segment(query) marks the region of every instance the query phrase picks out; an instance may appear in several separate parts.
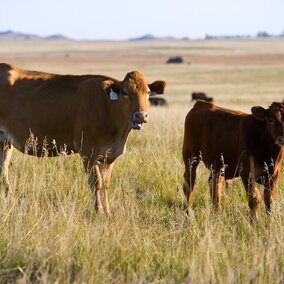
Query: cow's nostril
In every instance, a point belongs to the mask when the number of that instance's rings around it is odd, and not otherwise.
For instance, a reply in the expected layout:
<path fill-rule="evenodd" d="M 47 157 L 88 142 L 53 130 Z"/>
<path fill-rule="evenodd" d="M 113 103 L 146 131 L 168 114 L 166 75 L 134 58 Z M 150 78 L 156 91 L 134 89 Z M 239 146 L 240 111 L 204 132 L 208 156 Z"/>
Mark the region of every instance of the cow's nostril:
<path fill-rule="evenodd" d="M 144 111 L 139 111 L 141 112 L 135 112 L 133 116 L 133 119 L 140 123 L 147 122 L 148 118 L 148 113 Z"/>

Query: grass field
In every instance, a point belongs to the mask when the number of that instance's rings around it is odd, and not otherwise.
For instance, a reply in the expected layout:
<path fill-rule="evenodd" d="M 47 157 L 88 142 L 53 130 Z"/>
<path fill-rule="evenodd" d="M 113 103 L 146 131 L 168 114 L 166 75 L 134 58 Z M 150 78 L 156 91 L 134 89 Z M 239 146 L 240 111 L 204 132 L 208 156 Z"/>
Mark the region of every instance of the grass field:
<path fill-rule="evenodd" d="M 0 206 L 0 283 L 153 283 L 284 283 L 284 208 L 283 173 L 278 183 L 271 217 L 267 219 L 263 203 L 260 209 L 260 223 L 253 227 L 249 221 L 247 201 L 243 187 L 238 179 L 224 192 L 222 213 L 218 214 L 213 213 L 207 182 L 208 172 L 203 166 L 199 167 L 192 208 L 188 217 L 182 210 L 183 193 L 182 186 L 183 165 L 181 155 L 184 118 L 192 106 L 191 91 L 203 91 L 215 98 L 217 105 L 233 108 L 248 112 L 253 105 L 268 107 L 273 101 L 282 101 L 284 97 L 284 39 L 253 40 L 198 41 L 111 42 L 29 41 L 0 41 L 0 62 L 11 63 L 23 68 L 66 74 L 99 73 L 122 79 L 128 71 L 139 69 L 149 82 L 159 79 L 167 80 L 168 85 L 165 96 L 170 106 L 149 109 L 150 121 L 141 131 L 132 131 L 127 146 L 127 152 L 116 161 L 111 182 L 110 201 L 111 216 L 97 215 L 92 210 L 91 195 L 79 156 L 61 157 L 55 159 L 27 157 L 15 150 L 10 171 L 10 180 L 13 191 L 7 199 L 2 191 Z M 186 63 L 170 65 L 165 63 L 168 57 L 182 55 Z"/>

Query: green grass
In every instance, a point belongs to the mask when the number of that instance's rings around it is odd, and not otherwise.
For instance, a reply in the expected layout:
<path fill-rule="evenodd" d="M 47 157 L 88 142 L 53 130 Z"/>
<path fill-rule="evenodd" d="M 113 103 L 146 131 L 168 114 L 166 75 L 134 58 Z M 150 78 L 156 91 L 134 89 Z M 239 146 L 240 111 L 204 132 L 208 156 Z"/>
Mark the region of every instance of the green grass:
<path fill-rule="evenodd" d="M 273 100 L 282 100 L 284 92 L 283 76 L 284 64 L 259 65 L 251 64 L 238 66 L 209 64 L 170 66 L 159 64 L 131 65 L 118 65 L 111 69 L 111 64 L 95 66 L 85 63 L 79 70 L 98 70 L 105 74 L 112 72 L 122 77 L 127 70 L 140 69 L 148 80 L 165 79 L 169 82 L 166 97 L 169 103 L 168 108 L 150 108 L 150 121 L 142 131 L 134 131 L 130 134 L 126 153 L 117 160 L 114 166 L 109 198 L 112 216 L 96 215 L 92 209 L 91 195 L 79 156 L 40 159 L 27 156 L 15 151 L 10 171 L 10 179 L 13 192 L 6 198 L 2 192 L 0 206 L 0 283 L 159 283 L 284 283 L 284 195 L 282 174 L 278 183 L 271 216 L 267 218 L 263 203 L 260 208 L 260 223 L 253 227 L 249 221 L 247 200 L 240 180 L 236 180 L 228 189 L 224 188 L 221 214 L 213 213 L 207 182 L 208 172 L 202 164 L 198 169 L 192 207 L 187 217 L 182 210 L 183 193 L 182 186 L 183 165 L 181 155 L 184 117 L 192 106 L 190 95 L 193 90 L 205 91 L 216 99 L 217 104 L 247 111 L 254 105 L 268 106 Z M 202 54 L 218 47 L 216 42 L 192 43 L 192 48 Z M 231 42 L 218 43 L 227 53 L 236 46 L 241 50 L 242 42 Z M 253 42 L 244 42 L 244 52 L 254 52 Z M 76 61 L 59 68 L 72 68 L 65 73 L 76 70 Z M 160 52 L 165 52 L 176 45 L 163 43 Z M 46 67 L 56 72 L 57 64 L 51 61 Z M 37 64 L 28 56 L 23 59 L 26 64 Z M 15 51 L 14 60 L 21 60 L 23 54 Z M 143 45 L 138 52 L 142 52 L 145 47 L 151 55 L 151 48 Z M 186 43 L 177 43 L 180 51 Z M 159 51 L 159 45 L 155 43 L 154 50 Z M 60 44 L 60 49 L 63 55 L 65 50 Z M 263 48 L 268 52 L 267 41 Z M 115 50 L 123 48 L 115 45 Z"/>

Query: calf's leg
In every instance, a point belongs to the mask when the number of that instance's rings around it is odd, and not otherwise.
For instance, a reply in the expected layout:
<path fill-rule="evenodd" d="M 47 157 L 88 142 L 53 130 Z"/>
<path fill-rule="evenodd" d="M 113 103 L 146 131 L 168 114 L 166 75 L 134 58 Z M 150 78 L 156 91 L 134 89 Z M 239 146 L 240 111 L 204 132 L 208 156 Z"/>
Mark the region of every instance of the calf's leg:
<path fill-rule="evenodd" d="M 250 177 L 245 176 L 241 176 L 242 180 L 243 183 L 246 190 L 248 201 L 249 206 L 250 210 L 250 218 L 252 222 L 257 223 L 258 221 L 258 209 L 261 202 L 261 195 L 258 189 L 255 185 L 255 180 Z"/>
<path fill-rule="evenodd" d="M 191 162 L 189 158 L 188 164 L 186 161 L 185 164 L 185 171 L 184 176 L 183 189 L 185 197 L 183 206 L 186 213 L 188 214 L 188 210 L 191 202 L 193 190 L 194 188 L 196 176 L 196 169 L 198 165 L 199 161 L 194 160 L 192 161 Z"/>
<path fill-rule="evenodd" d="M 265 206 L 267 214 L 269 214 L 271 210 L 271 206 L 272 200 L 274 194 L 274 190 L 278 179 L 279 177 L 279 172 L 280 171 L 276 170 L 273 176 L 266 177 L 264 185 L 264 198 Z"/>
<path fill-rule="evenodd" d="M 221 200 L 224 177 L 214 171 L 212 171 L 209 178 L 209 183 L 210 193 L 214 208 L 214 210 L 218 212 L 219 211 L 221 210 Z"/>

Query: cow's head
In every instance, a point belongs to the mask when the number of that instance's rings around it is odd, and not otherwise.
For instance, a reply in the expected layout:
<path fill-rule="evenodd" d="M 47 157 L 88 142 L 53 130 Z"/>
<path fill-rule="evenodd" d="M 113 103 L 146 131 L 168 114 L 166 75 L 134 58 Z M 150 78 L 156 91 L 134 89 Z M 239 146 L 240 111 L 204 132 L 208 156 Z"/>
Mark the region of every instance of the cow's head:
<path fill-rule="evenodd" d="M 156 81 L 151 84 L 147 84 L 140 72 L 136 71 L 128 73 L 122 82 L 116 83 L 111 87 L 125 100 L 125 104 L 131 109 L 131 128 L 139 130 L 143 127 L 143 123 L 147 123 L 148 119 L 148 115 L 147 111 L 149 107 L 149 97 L 158 94 L 163 94 L 165 87 L 166 83 L 163 81 Z"/>
<path fill-rule="evenodd" d="M 252 107 L 251 111 L 254 116 L 255 117 L 260 120 L 265 121 L 266 121 L 267 128 L 270 135 L 277 145 L 282 146 L 284 146 L 284 103 L 277 103 L 275 102 L 271 104 L 271 105 L 268 109 L 264 109 L 263 107 L 258 106 Z"/>

